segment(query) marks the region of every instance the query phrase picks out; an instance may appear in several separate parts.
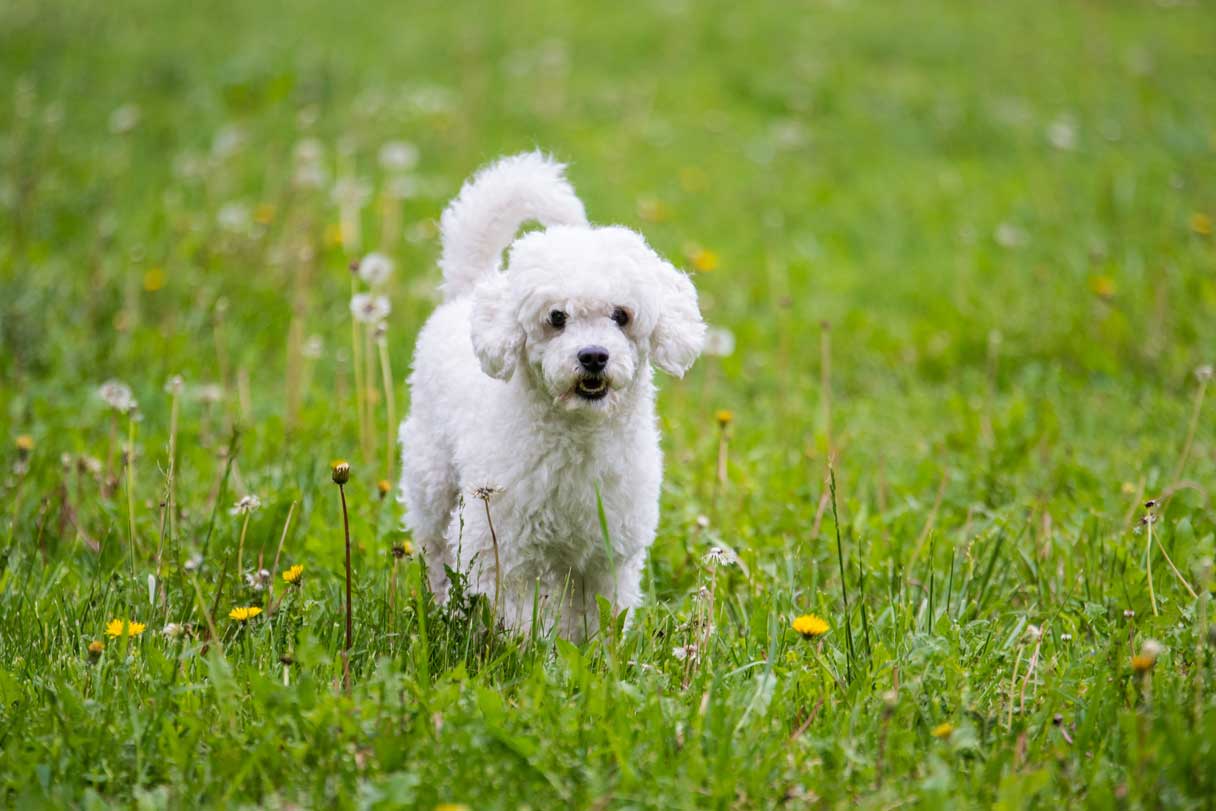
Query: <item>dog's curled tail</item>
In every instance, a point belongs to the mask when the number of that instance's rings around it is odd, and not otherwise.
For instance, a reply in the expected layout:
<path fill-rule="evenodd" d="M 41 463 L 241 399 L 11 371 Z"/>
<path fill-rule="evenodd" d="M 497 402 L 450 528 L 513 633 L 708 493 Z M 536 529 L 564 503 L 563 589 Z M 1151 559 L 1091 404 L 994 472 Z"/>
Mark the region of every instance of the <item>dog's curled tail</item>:
<path fill-rule="evenodd" d="M 445 299 L 450 300 L 470 292 L 481 277 L 499 270 L 502 252 L 509 246 L 520 226 L 533 219 L 544 225 L 583 225 L 587 223 L 584 207 L 564 175 L 565 166 L 536 150 L 504 158 L 482 169 L 464 184 L 459 194 L 446 209 L 441 218 L 442 252 L 440 263 L 444 279 L 442 287 Z"/>

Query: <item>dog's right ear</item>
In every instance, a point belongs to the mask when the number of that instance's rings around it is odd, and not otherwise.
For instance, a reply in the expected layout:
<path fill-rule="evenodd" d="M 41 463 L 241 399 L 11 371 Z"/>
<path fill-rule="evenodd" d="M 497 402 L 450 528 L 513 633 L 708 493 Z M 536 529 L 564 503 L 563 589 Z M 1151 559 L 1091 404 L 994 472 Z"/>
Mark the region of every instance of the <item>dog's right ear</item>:
<path fill-rule="evenodd" d="M 506 273 L 500 271 L 487 276 L 474 288 L 471 318 L 471 337 L 474 350 L 482 369 L 487 375 L 505 381 L 510 379 L 515 369 L 523 345 L 524 333 L 518 318 L 517 305 L 511 293 Z"/>

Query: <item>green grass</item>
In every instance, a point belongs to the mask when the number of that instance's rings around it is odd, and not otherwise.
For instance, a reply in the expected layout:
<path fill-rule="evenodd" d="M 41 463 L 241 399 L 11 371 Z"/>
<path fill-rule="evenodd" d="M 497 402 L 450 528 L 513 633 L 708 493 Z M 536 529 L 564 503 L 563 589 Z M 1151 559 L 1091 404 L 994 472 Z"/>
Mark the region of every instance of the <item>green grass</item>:
<path fill-rule="evenodd" d="M 564 808 L 1001 807 L 1208 808 L 1216 794 L 1216 666 L 1210 602 L 1216 527 L 1216 404 L 1201 405 L 1195 370 L 1216 354 L 1216 84 L 1216 18 L 1205 3 L 1017 2 L 515 4 L 119 3 L 8 1 L 0 9 L 0 807 L 182 806 Z M 685 380 L 664 382 L 660 406 L 667 462 L 661 528 L 645 578 L 649 600 L 630 625 L 580 645 L 496 633 L 484 599 L 432 604 L 417 557 L 396 560 L 401 508 L 379 495 L 387 414 L 377 401 L 371 453 L 360 450 L 351 358 L 348 263 L 375 248 L 396 260 L 388 343 L 402 415 L 407 358 L 437 284 L 435 219 L 464 177 L 491 157 L 539 145 L 564 158 L 594 220 L 632 225 L 681 264 L 700 246 L 719 255 L 719 268 L 695 275 L 707 319 L 737 336 L 733 355 L 703 358 Z M 232 569 L 242 531 L 246 566 L 304 564 L 303 584 L 244 628 L 225 616 L 235 604 L 265 604 Z M 354 580 L 353 690 L 342 693 L 344 547 L 332 458 L 350 458 Z M 346 176 L 367 182 L 360 244 L 340 243 L 332 182 Z M 400 139 L 419 147 L 411 196 L 392 203 L 380 147 Z M 96 396 L 109 377 L 129 382 L 140 404 L 132 466 L 122 463 L 128 425 Z M 293 186 L 296 144 L 316 138 L 329 177 L 323 188 Z M 147 623 L 143 635 L 87 652 L 116 616 Z M 1158 497 L 1150 596 L 1140 502 Z M 826 617 L 830 633 L 806 642 L 789 625 L 806 611 Z M 1133 674 L 1131 658 L 1152 638 L 1165 648 L 1147 675 Z M 263 500 L 246 527 L 228 509 L 247 492 Z M 225 560 L 230 560 L 209 646 L 203 632 Z M 703 561 L 719 543 L 739 553 L 734 567 Z M 173 374 L 184 378 L 170 460 Z M 166 622 L 192 623 L 194 636 L 163 638 Z M 715 421 L 719 408 L 735 414 L 724 438 Z M 1170 571 L 1163 549 L 1199 596 Z"/>

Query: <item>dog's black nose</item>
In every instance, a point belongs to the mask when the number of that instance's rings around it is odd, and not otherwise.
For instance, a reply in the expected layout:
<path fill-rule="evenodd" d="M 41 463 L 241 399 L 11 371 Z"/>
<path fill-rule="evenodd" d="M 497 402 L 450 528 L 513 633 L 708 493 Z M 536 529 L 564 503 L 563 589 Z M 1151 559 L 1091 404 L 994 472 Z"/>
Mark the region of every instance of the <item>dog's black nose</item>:
<path fill-rule="evenodd" d="M 605 348 L 598 346 L 588 346 L 580 349 L 577 356 L 580 363 L 584 369 L 591 373 L 598 373 L 603 371 L 607 364 L 609 357 L 609 353 Z"/>

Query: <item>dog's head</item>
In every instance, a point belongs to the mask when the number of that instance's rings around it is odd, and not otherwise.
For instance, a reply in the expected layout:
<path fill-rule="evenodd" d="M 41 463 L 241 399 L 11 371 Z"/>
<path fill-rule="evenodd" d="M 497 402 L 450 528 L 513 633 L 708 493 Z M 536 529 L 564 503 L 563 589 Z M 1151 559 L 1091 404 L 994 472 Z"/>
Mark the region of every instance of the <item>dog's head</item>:
<path fill-rule="evenodd" d="M 555 227 L 527 234 L 512 244 L 506 270 L 486 277 L 473 291 L 472 344 L 485 373 L 508 381 L 522 363 L 531 383 L 549 396 L 560 409 L 610 412 L 651 364 L 668 373 L 681 377 L 701 351 L 706 329 L 699 312 L 696 291 L 688 277 L 658 256 L 635 231 L 614 227 Z"/>

